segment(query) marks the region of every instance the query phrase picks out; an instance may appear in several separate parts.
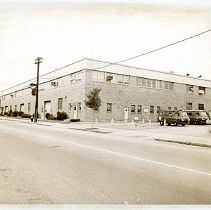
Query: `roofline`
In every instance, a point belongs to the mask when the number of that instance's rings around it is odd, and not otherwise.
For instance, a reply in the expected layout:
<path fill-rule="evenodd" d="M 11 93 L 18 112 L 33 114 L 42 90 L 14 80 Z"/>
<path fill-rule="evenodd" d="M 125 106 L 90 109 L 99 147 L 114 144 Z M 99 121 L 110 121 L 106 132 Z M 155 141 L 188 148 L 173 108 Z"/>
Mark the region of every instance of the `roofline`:
<path fill-rule="evenodd" d="M 138 67 L 128 65 L 116 63 L 114 62 L 104 61 L 96 59 L 90 58 L 84 58 L 88 60 L 96 61 L 109 64 L 112 66 L 113 65 L 117 65 L 126 67 L 130 68 L 134 68 L 140 70 L 146 70 L 148 71 L 161 73 L 169 75 L 173 75 L 180 76 L 186 78 L 191 78 L 197 80 L 201 80 L 211 82 L 211 80 L 207 79 L 193 77 L 191 76 L 187 76 L 179 74 L 173 73 L 173 74 L 169 72 L 163 72 L 165 71 L 151 69 Z M 107 67 L 106 65 L 105 69 Z M 103 68 L 102 66 L 101 69 Z M 97 71 L 97 68 L 96 69 Z"/>

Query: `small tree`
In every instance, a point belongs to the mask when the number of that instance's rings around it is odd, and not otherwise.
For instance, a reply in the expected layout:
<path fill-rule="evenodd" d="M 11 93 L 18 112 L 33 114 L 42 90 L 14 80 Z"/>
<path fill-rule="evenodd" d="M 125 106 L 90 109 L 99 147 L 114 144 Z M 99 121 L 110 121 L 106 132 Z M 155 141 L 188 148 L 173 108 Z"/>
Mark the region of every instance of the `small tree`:
<path fill-rule="evenodd" d="M 94 114 L 96 112 L 94 111 L 99 111 L 99 109 L 101 105 L 101 99 L 99 94 L 101 90 L 102 89 L 96 88 L 95 88 L 89 92 L 87 96 L 87 101 L 86 99 L 85 104 L 89 109 L 90 107 L 93 111 Z"/>

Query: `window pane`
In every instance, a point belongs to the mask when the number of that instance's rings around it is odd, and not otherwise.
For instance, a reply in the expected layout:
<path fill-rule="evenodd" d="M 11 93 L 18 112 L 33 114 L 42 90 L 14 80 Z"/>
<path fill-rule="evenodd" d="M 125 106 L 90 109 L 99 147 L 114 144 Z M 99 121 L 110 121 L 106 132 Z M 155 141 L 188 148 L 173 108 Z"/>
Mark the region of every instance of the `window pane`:
<path fill-rule="evenodd" d="M 153 114 L 154 112 L 154 106 L 150 106 L 150 113 Z"/>
<path fill-rule="evenodd" d="M 107 103 L 107 112 L 111 112 L 112 110 L 112 103 Z"/>

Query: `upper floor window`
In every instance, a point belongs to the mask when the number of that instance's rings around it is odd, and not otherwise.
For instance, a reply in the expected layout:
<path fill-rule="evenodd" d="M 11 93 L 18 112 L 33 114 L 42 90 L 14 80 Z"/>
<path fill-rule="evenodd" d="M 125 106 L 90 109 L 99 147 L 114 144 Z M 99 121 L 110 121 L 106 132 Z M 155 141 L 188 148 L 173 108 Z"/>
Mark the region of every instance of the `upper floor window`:
<path fill-rule="evenodd" d="M 199 95 L 204 95 L 205 93 L 205 87 L 199 86 Z"/>
<path fill-rule="evenodd" d="M 165 81 L 165 89 L 172 90 L 173 90 L 173 87 L 174 83 L 172 82 Z"/>
<path fill-rule="evenodd" d="M 186 84 L 186 92 L 193 92 L 194 90 L 193 89 L 193 85 Z"/>

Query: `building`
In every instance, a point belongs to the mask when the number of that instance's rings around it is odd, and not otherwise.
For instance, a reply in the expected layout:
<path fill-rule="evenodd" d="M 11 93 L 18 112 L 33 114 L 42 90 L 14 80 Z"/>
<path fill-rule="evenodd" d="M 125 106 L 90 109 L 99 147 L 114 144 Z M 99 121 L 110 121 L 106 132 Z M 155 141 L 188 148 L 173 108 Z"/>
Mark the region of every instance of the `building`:
<path fill-rule="evenodd" d="M 116 120 L 121 121 L 125 120 L 130 121 L 137 117 L 139 121 L 156 121 L 157 117 L 157 113 L 161 110 L 179 110 L 190 109 L 211 110 L 211 81 L 187 76 L 178 75 L 173 72 L 169 73 L 117 64 L 90 59 L 85 58 L 74 63 L 53 71 L 49 74 L 52 79 L 41 80 L 39 87 L 39 101 L 38 112 L 41 118 L 45 118 L 47 112 L 56 116 L 58 112 L 65 111 L 70 119 L 79 119 L 82 121 L 93 121 L 94 116 L 92 110 L 85 106 L 86 95 L 94 88 L 101 88 L 100 95 L 102 102 L 100 110 L 96 115 L 100 121 Z M 24 87 L 12 90 L 11 89 L 1 95 L 0 101 L 1 113 L 12 111 L 22 111 L 27 114 L 34 114 L 35 96 L 32 95 L 32 91 L 28 84 Z"/>

